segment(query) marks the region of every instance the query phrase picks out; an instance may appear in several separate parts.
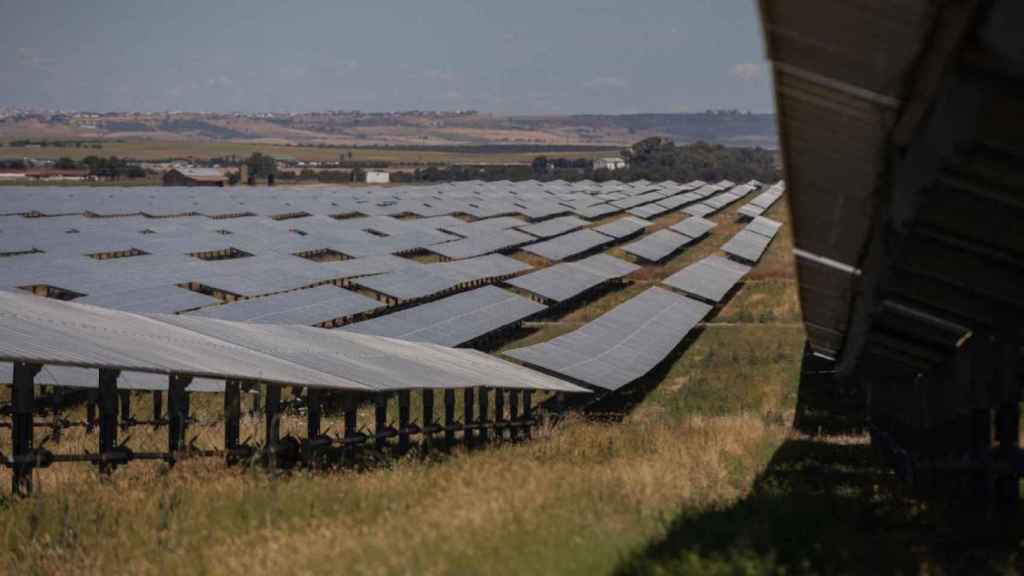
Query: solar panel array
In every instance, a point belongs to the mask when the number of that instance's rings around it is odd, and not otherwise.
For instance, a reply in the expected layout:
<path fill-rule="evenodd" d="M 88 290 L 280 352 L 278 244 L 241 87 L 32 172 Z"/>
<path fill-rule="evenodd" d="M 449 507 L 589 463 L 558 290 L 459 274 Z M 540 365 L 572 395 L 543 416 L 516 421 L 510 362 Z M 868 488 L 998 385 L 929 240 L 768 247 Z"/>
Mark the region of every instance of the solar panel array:
<path fill-rule="evenodd" d="M 193 390 L 221 390 L 220 378 L 229 373 L 247 380 L 255 368 L 238 361 L 217 365 L 236 349 L 272 352 L 277 363 L 258 379 L 311 381 L 324 369 L 350 384 L 326 349 L 298 327 L 352 323 L 343 331 L 370 333 L 454 346 L 478 339 L 544 310 L 543 305 L 484 283 L 501 282 L 551 303 L 565 302 L 638 270 L 640 266 L 603 254 L 580 257 L 641 233 L 652 223 L 634 214 L 657 216 L 677 209 L 713 212 L 749 194 L 755 184 L 577 182 L 505 182 L 386 188 L 262 188 L 190 189 L 7 188 L 0 223 L 0 254 L 15 254 L 0 258 L 0 294 L 25 291 L 129 312 L 184 315 L 151 317 L 152 321 L 186 329 L 182 345 L 193 347 L 170 363 L 142 361 L 74 347 L 59 327 L 52 335 L 65 352 L 46 349 L 39 359 L 66 365 L 93 354 L 113 365 L 163 374 L 183 368 L 174 362 L 195 362 Z M 679 312 L 701 310 L 704 305 L 664 290 L 649 291 L 609 313 L 587 333 L 625 334 L 626 347 L 603 351 L 591 362 L 581 362 L 570 376 L 582 381 L 590 374 L 609 390 L 642 372 L 680 334 L 678 329 L 638 326 L 626 316 L 642 318 L 656 301 Z M 715 223 L 695 216 L 624 247 L 626 251 L 655 262 L 708 233 Z M 63 366 L 43 378 L 88 388 L 95 384 L 95 368 Z M 517 247 L 558 264 L 526 274 L 532 266 L 501 254 Z M 125 389 L 166 389 L 165 377 L 151 374 L 121 379 Z M 638 345 L 646 353 L 599 378 L 602 364 Z M 778 230 L 777 223 L 755 218 L 743 232 L 769 240 Z M 626 211 L 632 214 L 590 229 L 590 219 Z M 407 256 L 429 252 L 443 257 L 443 262 L 428 262 Z M 206 335 L 214 352 L 203 358 L 199 335 Z M 428 302 L 393 312 L 385 304 Z M 667 340 L 648 349 L 640 346 L 648 336 Z M 128 322 L 128 317 L 102 317 L 104 322 Z"/>
<path fill-rule="evenodd" d="M 781 227 L 781 223 L 762 217 L 755 217 L 745 228 L 741 230 L 722 247 L 723 251 L 730 255 L 752 263 L 758 262 Z"/>
<path fill-rule="evenodd" d="M 459 346 L 507 327 L 546 309 L 545 306 L 493 286 L 487 286 L 407 309 L 384 316 L 352 324 L 343 328 L 344 331 L 403 339 L 454 347 Z"/>
<path fill-rule="evenodd" d="M 481 281 L 501 279 L 529 270 L 531 266 L 517 260 L 498 254 L 492 254 L 487 256 L 451 262 L 420 264 L 381 274 L 357 278 L 350 281 L 354 285 L 364 288 L 401 302 L 425 299 Z"/>
<path fill-rule="evenodd" d="M 652 224 L 650 221 L 640 218 L 632 216 L 626 216 L 593 228 L 593 230 L 610 237 L 621 240 L 642 233 L 644 229 Z"/>
<path fill-rule="evenodd" d="M 768 210 L 783 194 L 785 190 L 785 182 L 780 182 L 773 185 L 763 192 L 754 197 L 751 201 L 738 210 L 738 214 L 751 218 L 759 216 Z"/>
<path fill-rule="evenodd" d="M 574 331 L 540 344 L 508 351 L 503 354 L 529 365 L 605 390 L 616 390 L 640 378 L 651 371 L 677 347 L 685 337 L 711 310 L 711 306 L 660 288 L 654 287 L 629 300 L 593 321 Z"/>
<path fill-rule="evenodd" d="M 622 250 L 629 254 L 644 260 L 652 262 L 659 262 L 665 259 L 693 241 L 694 239 L 667 229 L 663 229 L 624 246 Z"/>
<path fill-rule="evenodd" d="M 218 380 L 239 380 L 367 392 L 420 388 L 465 388 L 486 385 L 514 389 L 526 388 L 573 391 L 575 387 L 473 350 L 464 350 L 317 328 L 232 322 L 184 315 L 139 315 L 102 308 L 0 291 L 0 334 L 13 334 L 17 337 L 0 338 L 0 360 L 29 361 L 49 366 L 65 365 L 86 368 L 109 368 L 132 372 L 191 375 Z"/>
<path fill-rule="evenodd" d="M 243 300 L 218 306 L 213 306 L 192 312 L 191 315 L 224 320 L 273 324 L 318 325 L 327 321 L 345 319 L 378 310 L 383 306 L 376 300 L 329 284 L 304 290 L 299 290 L 258 298 Z"/>
<path fill-rule="evenodd" d="M 714 222 L 698 216 L 692 216 L 684 220 L 669 227 L 669 229 L 694 239 L 700 238 L 711 231 L 717 224 Z"/>
<path fill-rule="evenodd" d="M 583 229 L 552 239 L 523 247 L 524 251 L 540 256 L 552 261 L 559 261 L 584 254 L 612 244 L 616 239 L 590 229 Z"/>
<path fill-rule="evenodd" d="M 599 286 L 605 285 L 612 280 L 621 278 L 639 269 L 639 266 L 605 254 L 599 254 L 574 262 L 564 262 L 508 280 L 507 284 L 535 295 L 543 299 L 559 303 L 570 300 Z"/>
<path fill-rule="evenodd" d="M 749 267 L 720 256 L 711 255 L 678 271 L 662 282 L 675 289 L 711 302 L 719 303 L 751 269 Z"/>

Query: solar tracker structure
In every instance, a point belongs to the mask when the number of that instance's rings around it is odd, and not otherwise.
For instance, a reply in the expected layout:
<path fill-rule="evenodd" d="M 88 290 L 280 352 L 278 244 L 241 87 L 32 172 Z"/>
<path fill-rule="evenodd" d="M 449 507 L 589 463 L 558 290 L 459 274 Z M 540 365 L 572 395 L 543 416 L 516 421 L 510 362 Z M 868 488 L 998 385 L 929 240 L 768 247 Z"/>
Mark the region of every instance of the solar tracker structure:
<path fill-rule="evenodd" d="M 744 276 L 750 271 L 750 267 L 713 254 L 680 270 L 669 277 L 663 282 L 665 285 L 690 295 L 695 296 L 712 303 L 720 303 Z"/>
<path fill-rule="evenodd" d="M 381 326 L 433 310 L 467 310 L 465 314 L 417 331 L 447 343 L 477 338 L 525 313 L 524 299 L 510 292 L 493 307 L 510 309 L 483 321 L 484 301 L 471 298 L 496 297 L 498 288 L 483 290 L 483 285 L 502 282 L 549 305 L 566 302 L 639 270 L 635 264 L 595 252 L 643 233 L 652 222 L 629 214 L 590 230 L 589 220 L 629 210 L 656 217 L 670 211 L 732 202 L 746 194 L 749 185 L 662 182 L 474 182 L 394 188 L 301 187 L 197 189 L 183 188 L 7 188 L 0 228 L 0 291 L 29 293 L 135 313 L 182 314 L 197 320 L 228 320 L 280 326 Z M 690 218 L 626 247 L 626 251 L 655 262 L 705 233 L 714 223 L 700 218 Z M 517 248 L 557 263 L 536 271 L 525 263 L 497 253 Z M 756 219 L 744 232 L 768 239 L 775 234 L 770 224 Z M 780 183 L 751 201 L 770 205 L 784 189 Z M 426 262 L 418 254 L 441 255 L 443 262 Z M 393 311 L 392 305 L 419 306 Z"/>
<path fill-rule="evenodd" d="M 727 242 L 723 245 L 722 250 L 731 256 L 747 262 L 754 263 L 758 262 L 781 227 L 781 223 L 762 217 L 756 217 L 743 229 L 738 232 Z"/>
<path fill-rule="evenodd" d="M 505 355 L 548 372 L 600 389 L 612 391 L 620 389 L 649 373 L 669 355 L 711 310 L 711 305 L 659 288 L 654 287 L 629 300 L 593 321 L 574 331 L 536 345 L 507 351 Z"/>
<path fill-rule="evenodd" d="M 351 324 L 342 329 L 346 331 L 456 347 L 486 336 L 515 324 L 546 309 L 543 305 L 493 286 L 485 286 L 432 302 L 373 319 Z"/>
<path fill-rule="evenodd" d="M 574 262 L 564 262 L 508 280 L 506 284 L 534 295 L 546 302 L 557 303 L 567 302 L 599 287 L 639 270 L 639 266 L 605 254 L 599 254 Z"/>
<path fill-rule="evenodd" d="M 593 230 L 602 234 L 621 240 L 627 239 L 642 233 L 648 226 L 653 225 L 651 221 L 633 216 L 624 216 L 613 221 L 593 228 Z"/>
<path fill-rule="evenodd" d="M 616 239 L 590 229 L 583 229 L 553 239 L 525 246 L 521 249 L 527 252 L 554 261 L 559 261 L 589 253 L 613 243 Z"/>

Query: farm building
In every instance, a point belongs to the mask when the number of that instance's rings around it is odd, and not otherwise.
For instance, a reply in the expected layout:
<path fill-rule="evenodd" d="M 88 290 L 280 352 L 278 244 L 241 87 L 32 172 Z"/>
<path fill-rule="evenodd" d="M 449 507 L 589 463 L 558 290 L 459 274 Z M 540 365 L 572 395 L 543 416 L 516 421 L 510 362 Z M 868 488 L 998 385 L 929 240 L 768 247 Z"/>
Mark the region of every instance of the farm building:
<path fill-rule="evenodd" d="M 218 186 L 222 187 L 226 185 L 228 181 L 228 176 L 221 169 L 211 168 L 175 167 L 167 171 L 163 174 L 162 181 L 164 186 Z"/>
<path fill-rule="evenodd" d="M 386 171 L 374 170 L 369 170 L 365 172 L 365 182 L 371 184 L 386 184 L 390 182 L 390 173 Z"/>
<path fill-rule="evenodd" d="M 624 169 L 628 166 L 624 159 L 617 157 L 607 157 L 593 160 L 593 170 L 606 169 L 611 171 Z"/>

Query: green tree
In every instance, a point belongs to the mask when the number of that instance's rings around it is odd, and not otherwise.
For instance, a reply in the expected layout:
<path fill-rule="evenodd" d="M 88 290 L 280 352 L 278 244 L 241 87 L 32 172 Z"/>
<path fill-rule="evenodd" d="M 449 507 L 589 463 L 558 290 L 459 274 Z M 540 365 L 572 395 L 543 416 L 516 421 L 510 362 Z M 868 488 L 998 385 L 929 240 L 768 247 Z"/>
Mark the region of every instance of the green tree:
<path fill-rule="evenodd" d="M 54 168 L 60 170 L 73 170 L 78 168 L 80 166 L 75 161 L 70 158 L 66 157 L 60 157 L 54 164 Z"/>
<path fill-rule="evenodd" d="M 261 178 L 277 174 L 277 169 L 276 162 L 273 157 L 257 152 L 251 155 L 245 162 L 248 167 L 249 175 L 257 178 Z"/>

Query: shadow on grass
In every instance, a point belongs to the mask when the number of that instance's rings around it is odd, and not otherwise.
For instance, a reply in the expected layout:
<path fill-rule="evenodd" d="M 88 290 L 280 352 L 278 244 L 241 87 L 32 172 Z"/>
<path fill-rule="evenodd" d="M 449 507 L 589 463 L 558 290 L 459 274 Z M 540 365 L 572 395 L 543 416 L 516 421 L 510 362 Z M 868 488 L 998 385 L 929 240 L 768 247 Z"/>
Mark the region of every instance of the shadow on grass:
<path fill-rule="evenodd" d="M 951 500 L 925 503 L 912 499 L 867 441 L 857 403 L 831 386 L 828 367 L 805 355 L 794 427 L 800 435 L 783 443 L 754 483 L 749 495 L 731 505 L 698 511 L 681 511 L 667 523 L 665 535 L 621 561 L 616 574 L 818 573 L 955 573 L 1018 573 L 1021 569 L 1023 529 L 1008 522 L 982 517 L 968 504 Z"/>

